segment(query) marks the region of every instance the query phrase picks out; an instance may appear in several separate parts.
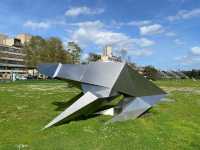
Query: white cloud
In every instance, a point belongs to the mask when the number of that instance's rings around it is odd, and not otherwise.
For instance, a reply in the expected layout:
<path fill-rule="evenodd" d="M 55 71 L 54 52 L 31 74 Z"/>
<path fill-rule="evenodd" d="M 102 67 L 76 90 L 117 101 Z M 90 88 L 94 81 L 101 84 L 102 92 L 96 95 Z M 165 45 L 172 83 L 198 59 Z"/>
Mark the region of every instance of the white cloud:
<path fill-rule="evenodd" d="M 176 33 L 172 32 L 166 32 L 165 35 L 169 37 L 175 37 L 176 35 Z"/>
<path fill-rule="evenodd" d="M 175 15 L 173 16 L 169 16 L 166 18 L 170 21 L 180 20 L 185 19 L 189 19 L 195 17 L 200 17 L 200 8 L 195 8 L 197 9 L 189 10 L 183 10 L 177 11 L 179 12 Z"/>
<path fill-rule="evenodd" d="M 23 26 L 26 27 L 28 27 L 34 29 L 47 29 L 53 26 L 62 26 L 67 25 L 67 24 L 64 19 L 60 18 L 54 18 L 56 19 L 51 19 L 43 21 L 35 21 L 29 20 L 25 22 L 24 22 Z"/>
<path fill-rule="evenodd" d="M 93 15 L 100 14 L 104 12 L 104 10 L 105 9 L 101 8 L 92 9 L 86 6 L 83 6 L 79 7 L 73 7 L 69 9 L 65 12 L 65 15 L 68 16 L 75 17 L 81 15 Z"/>
<path fill-rule="evenodd" d="M 175 39 L 174 42 L 175 44 L 180 45 L 184 45 L 185 44 L 182 40 L 178 39 Z"/>
<path fill-rule="evenodd" d="M 162 26 L 163 25 L 157 24 L 152 24 L 154 25 L 149 25 L 140 27 L 140 31 L 141 35 L 149 35 L 158 34 L 164 32 L 164 30 Z"/>
<path fill-rule="evenodd" d="M 49 20 L 45 22 L 48 23 L 50 25 L 56 25 L 54 26 L 59 25 L 66 25 L 66 23 L 64 19 L 52 19 L 54 20 Z"/>
<path fill-rule="evenodd" d="M 115 28 L 119 28 L 123 26 L 137 26 L 138 27 L 151 24 L 153 22 L 149 20 L 134 21 L 124 22 L 118 22 L 114 20 L 112 20 L 111 25 L 111 26 Z"/>
<path fill-rule="evenodd" d="M 192 47 L 191 49 L 191 53 L 194 55 L 196 55 L 200 56 L 200 47 L 194 46 L 196 47 Z"/>
<path fill-rule="evenodd" d="M 82 53 L 81 58 L 81 60 L 86 60 L 89 56 L 89 54 L 87 53 Z"/>
<path fill-rule="evenodd" d="M 188 55 L 184 55 L 186 56 L 177 57 L 174 59 L 182 64 L 186 65 L 195 64 L 199 64 L 200 62 L 200 57 Z"/>
<path fill-rule="evenodd" d="M 127 25 L 140 26 L 148 25 L 152 23 L 151 22 L 150 20 L 143 20 L 141 21 L 132 21 L 127 23 Z"/>
<path fill-rule="evenodd" d="M 141 49 L 143 50 L 133 50 L 128 53 L 131 55 L 141 57 L 145 56 L 149 56 L 153 54 L 153 52 L 149 50 L 143 49 L 145 50 Z"/>
<path fill-rule="evenodd" d="M 106 29 L 106 26 L 100 21 L 95 21 L 91 22 L 82 22 L 74 24 L 73 25 L 77 26 L 77 27 L 71 35 L 70 40 L 74 41 L 78 43 L 82 46 L 86 47 L 91 44 L 91 43 L 96 45 L 99 47 L 105 47 L 103 46 L 110 44 L 114 46 L 112 47 L 118 50 L 124 49 L 128 49 L 129 52 L 132 51 L 131 54 L 134 54 L 138 56 L 139 54 L 139 52 L 144 54 L 142 55 L 148 54 L 146 53 L 150 54 L 151 53 L 147 50 L 141 51 L 135 51 L 135 49 L 142 49 L 145 47 L 151 46 L 155 44 L 155 42 L 145 38 L 133 38 L 123 33 L 110 31 Z"/>
<path fill-rule="evenodd" d="M 24 24 L 25 27 L 29 27 L 33 29 L 46 29 L 50 27 L 50 23 L 46 22 L 36 22 L 32 21 L 28 20 L 30 21 L 26 21 Z"/>
<path fill-rule="evenodd" d="M 146 47 L 151 46 L 155 44 L 155 42 L 145 38 L 138 38 L 140 39 L 136 39 L 132 40 L 137 44 L 141 46 L 139 47 Z"/>
<path fill-rule="evenodd" d="M 167 1 L 171 2 L 175 3 L 173 2 L 178 3 L 176 2 L 184 3 L 190 0 L 169 0 Z"/>
<path fill-rule="evenodd" d="M 84 28 L 91 29 L 91 30 L 94 29 L 99 29 L 104 27 L 105 26 L 101 21 L 97 20 L 98 21 L 91 21 L 81 22 L 69 24 L 68 25 L 76 26 Z"/>
<path fill-rule="evenodd" d="M 193 47 L 189 50 L 187 54 L 183 56 L 177 57 L 174 59 L 176 60 L 183 64 L 187 65 L 190 64 L 200 64 L 200 47 L 194 46 L 196 47 Z"/>

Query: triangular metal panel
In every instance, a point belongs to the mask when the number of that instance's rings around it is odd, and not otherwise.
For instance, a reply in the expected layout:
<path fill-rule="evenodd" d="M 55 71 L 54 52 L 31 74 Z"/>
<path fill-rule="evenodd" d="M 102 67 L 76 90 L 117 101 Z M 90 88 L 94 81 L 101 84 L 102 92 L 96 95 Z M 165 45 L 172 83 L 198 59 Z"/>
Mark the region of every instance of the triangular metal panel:
<path fill-rule="evenodd" d="M 56 70 L 59 64 L 42 64 L 38 65 L 38 71 L 43 74 L 50 77 L 53 77 Z"/>
<path fill-rule="evenodd" d="M 81 82 L 85 83 L 89 83 L 90 84 L 102 86 L 110 88 L 112 88 L 116 81 L 119 75 L 125 64 L 126 63 L 122 63 L 106 62 L 94 62 L 96 63 L 92 63 L 88 64 L 88 65 L 87 69 L 81 80 Z"/>
<path fill-rule="evenodd" d="M 102 98 L 109 97 L 111 92 L 111 89 L 106 87 L 89 84 L 83 83 L 81 85 L 83 92 L 83 93 L 87 93 L 89 91 L 92 93 L 96 95 L 100 98 Z"/>
<path fill-rule="evenodd" d="M 113 90 L 115 90 L 125 94 L 137 97 L 141 96 L 154 95 L 165 94 L 165 92 L 150 81 L 146 79 L 141 75 L 139 74 L 134 70 L 127 65 L 125 65 L 125 66 L 120 74 L 120 75 L 114 86 Z"/>
<path fill-rule="evenodd" d="M 136 85 L 132 87 L 134 87 L 134 90 L 135 96 L 149 96 L 153 95 L 166 94 L 163 90 L 147 79 L 141 75 L 136 71 L 131 68 L 131 67 L 127 65 L 128 66 L 129 74 L 132 79 L 132 81 L 131 79 L 133 85 Z"/>
<path fill-rule="evenodd" d="M 136 85 L 133 85 L 131 81 L 133 79 L 131 79 L 127 65 L 125 65 L 118 78 L 112 90 L 113 91 L 115 91 L 123 93 L 131 96 L 135 96 L 134 93 L 134 89 L 136 88 L 132 87 Z"/>
<path fill-rule="evenodd" d="M 59 78 L 71 80 L 76 81 L 81 81 L 82 78 L 84 74 L 87 69 L 87 65 L 79 64 L 73 65 L 75 64 L 62 64 L 62 66 L 57 76 Z"/>

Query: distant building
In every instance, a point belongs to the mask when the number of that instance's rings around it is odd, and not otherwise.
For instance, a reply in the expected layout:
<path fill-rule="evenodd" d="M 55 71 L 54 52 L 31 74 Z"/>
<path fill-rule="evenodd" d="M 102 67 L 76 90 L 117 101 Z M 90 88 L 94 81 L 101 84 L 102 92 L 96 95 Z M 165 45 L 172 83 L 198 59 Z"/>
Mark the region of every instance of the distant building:
<path fill-rule="evenodd" d="M 0 34 L 0 44 L 3 45 L 5 44 L 5 40 L 9 37 L 8 36 L 4 34 Z"/>
<path fill-rule="evenodd" d="M 26 34 L 23 34 L 19 35 L 15 38 L 8 38 L 8 37 L 4 35 L 0 35 L 0 79 L 6 80 L 4 79 L 20 78 L 25 77 L 28 75 L 28 71 L 26 65 L 25 67 L 25 62 L 24 60 L 25 54 L 23 54 L 22 49 L 22 45 L 30 40 L 31 36 L 26 36 Z M 24 42 L 21 42 L 22 41 Z"/>
<path fill-rule="evenodd" d="M 160 69 L 159 73 L 161 77 L 161 79 L 171 79 L 171 78 L 165 71 L 161 71 Z"/>
<path fill-rule="evenodd" d="M 103 51 L 103 56 L 113 57 L 111 56 L 113 56 L 112 51 L 112 46 L 108 45 L 106 46 L 105 47 Z"/>
<path fill-rule="evenodd" d="M 121 57 L 115 56 L 113 55 L 112 50 L 112 46 L 108 45 L 106 46 L 105 47 L 103 51 L 103 54 L 101 56 L 101 61 L 108 61 L 121 62 Z"/>
<path fill-rule="evenodd" d="M 145 68 L 141 66 L 137 66 L 136 68 L 135 66 L 135 71 L 136 69 L 138 73 L 144 76 L 145 76 L 144 73 Z"/>
<path fill-rule="evenodd" d="M 182 79 L 189 79 L 189 77 L 181 71 L 176 71 L 176 72 L 181 78 Z"/>
<path fill-rule="evenodd" d="M 7 38 L 6 40 L 5 38 L 3 45 L 9 46 L 20 47 L 22 46 L 21 40 L 16 38 Z"/>
<path fill-rule="evenodd" d="M 21 48 L 13 46 L 0 45 L 0 79 L 11 79 L 13 74 L 21 76 L 25 76 L 27 74 L 27 70 L 25 65 L 23 57 L 24 59 L 25 54 L 22 53 Z"/>
<path fill-rule="evenodd" d="M 11 46 L 20 47 L 27 42 L 29 42 L 32 36 L 31 36 L 27 34 L 20 34 L 13 38 L 9 38 L 9 37 L 3 34 L 0 34 L 0 44 L 2 45 Z"/>
<path fill-rule="evenodd" d="M 24 34 L 20 34 L 15 37 L 18 39 L 20 39 L 22 44 L 26 44 L 25 43 L 30 41 L 32 37 L 31 35 L 23 33 Z"/>

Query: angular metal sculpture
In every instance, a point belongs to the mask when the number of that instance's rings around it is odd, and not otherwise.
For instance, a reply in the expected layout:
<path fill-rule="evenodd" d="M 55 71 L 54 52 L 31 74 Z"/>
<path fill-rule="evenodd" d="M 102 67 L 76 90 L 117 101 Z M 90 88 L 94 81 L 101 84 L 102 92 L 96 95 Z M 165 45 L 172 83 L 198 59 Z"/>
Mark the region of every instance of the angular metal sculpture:
<path fill-rule="evenodd" d="M 103 62 L 94 62 L 96 63 L 84 64 L 41 64 L 38 68 L 40 73 L 44 74 L 50 77 L 66 80 L 72 80 L 80 83 L 83 91 L 84 95 L 81 97 L 64 111 L 43 128 L 47 128 L 57 124 L 63 121 L 69 121 L 74 118 L 78 116 L 85 115 L 92 113 L 109 114 L 115 116 L 108 122 L 122 121 L 124 120 L 137 118 L 154 105 L 162 98 L 167 94 L 161 89 L 151 82 L 146 79 L 140 75 L 128 65 L 125 63 Z M 103 105 L 110 102 L 110 98 L 120 95 L 124 95 L 124 100 L 120 101 L 117 105 L 112 108 L 98 112 L 97 111 L 101 109 Z"/>

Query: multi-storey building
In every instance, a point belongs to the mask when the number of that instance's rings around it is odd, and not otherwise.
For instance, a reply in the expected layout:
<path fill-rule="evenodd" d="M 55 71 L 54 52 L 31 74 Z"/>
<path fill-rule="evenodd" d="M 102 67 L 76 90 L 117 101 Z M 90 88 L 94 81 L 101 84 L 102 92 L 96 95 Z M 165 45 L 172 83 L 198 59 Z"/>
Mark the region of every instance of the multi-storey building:
<path fill-rule="evenodd" d="M 18 77 L 20 78 L 26 76 L 27 76 L 27 69 L 25 65 L 24 58 L 25 54 L 23 54 L 21 46 L 22 46 L 21 41 L 20 39 L 15 38 L 13 39 L 6 39 L 5 42 L 6 43 L 0 44 L 0 79 L 10 79 Z"/>
<path fill-rule="evenodd" d="M 108 61 L 121 62 L 121 57 L 114 56 L 112 52 L 112 46 L 108 45 L 104 48 L 103 53 L 101 56 L 101 61 Z"/>
<path fill-rule="evenodd" d="M 22 34 L 20 34 L 15 37 L 20 40 L 21 40 L 21 43 L 22 45 L 25 44 L 25 43 L 30 41 L 32 37 L 31 35 L 24 33 Z"/>
<path fill-rule="evenodd" d="M 112 46 L 108 45 L 106 46 L 105 47 L 103 51 L 103 56 L 113 57 L 111 56 L 113 56 L 112 51 Z"/>
<path fill-rule="evenodd" d="M 0 44 L 3 44 L 1 45 L 5 44 L 5 40 L 9 37 L 7 35 L 3 34 L 0 33 Z"/>

